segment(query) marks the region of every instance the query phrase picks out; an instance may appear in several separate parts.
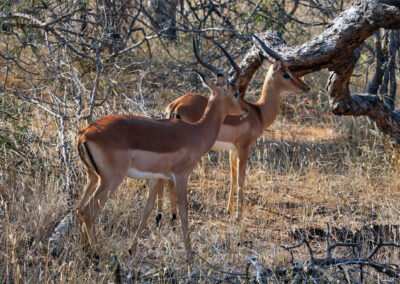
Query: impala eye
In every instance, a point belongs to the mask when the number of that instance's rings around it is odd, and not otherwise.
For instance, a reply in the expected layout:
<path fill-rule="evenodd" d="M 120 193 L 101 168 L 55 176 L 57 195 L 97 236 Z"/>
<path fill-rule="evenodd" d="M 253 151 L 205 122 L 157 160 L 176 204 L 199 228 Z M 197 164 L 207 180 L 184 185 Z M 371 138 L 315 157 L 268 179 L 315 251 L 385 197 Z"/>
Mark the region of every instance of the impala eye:
<path fill-rule="evenodd" d="M 290 78 L 290 75 L 289 74 L 285 72 L 283 75 L 283 78 L 288 79 Z"/>

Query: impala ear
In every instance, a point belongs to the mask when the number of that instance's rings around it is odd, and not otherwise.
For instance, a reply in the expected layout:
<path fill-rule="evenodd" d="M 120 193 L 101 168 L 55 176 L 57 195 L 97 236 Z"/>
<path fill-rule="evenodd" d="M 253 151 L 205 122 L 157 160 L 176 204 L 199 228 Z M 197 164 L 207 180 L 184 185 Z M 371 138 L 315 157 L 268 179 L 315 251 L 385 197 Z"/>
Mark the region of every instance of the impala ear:
<path fill-rule="evenodd" d="M 270 60 L 269 59 L 269 58 L 265 56 L 260 52 L 258 54 L 262 65 L 265 64 L 267 65 L 265 66 L 269 66 L 273 64 L 273 63 L 275 63 Z"/>
<path fill-rule="evenodd" d="M 202 83 L 203 87 L 207 88 L 211 90 L 212 85 L 213 83 L 206 77 L 201 73 L 199 71 L 195 70 L 196 73 L 199 77 Z"/>
<path fill-rule="evenodd" d="M 273 68 L 274 71 L 278 71 L 277 70 L 282 68 L 282 62 L 280 60 L 276 60 L 274 63 Z"/>
<path fill-rule="evenodd" d="M 260 58 L 261 63 L 263 63 L 263 61 L 267 58 L 260 52 L 258 52 L 259 60 Z"/>
<path fill-rule="evenodd" d="M 226 87 L 227 83 L 227 81 L 224 76 L 220 75 L 218 75 L 217 78 L 217 86 L 222 87 Z"/>

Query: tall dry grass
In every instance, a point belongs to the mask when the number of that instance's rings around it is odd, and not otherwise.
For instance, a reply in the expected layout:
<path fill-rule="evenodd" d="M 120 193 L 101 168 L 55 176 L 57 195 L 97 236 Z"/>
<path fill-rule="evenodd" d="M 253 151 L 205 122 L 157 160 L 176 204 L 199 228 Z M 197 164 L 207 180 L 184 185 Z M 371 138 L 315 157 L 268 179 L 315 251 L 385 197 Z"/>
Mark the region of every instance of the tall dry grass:
<path fill-rule="evenodd" d="M 35 150 L 41 157 L 39 166 L 25 160 L 18 167 L 11 158 L 13 154 L 4 152 L 1 177 L 1 241 L 0 270 L 1 282 L 114 282 L 115 255 L 123 265 L 124 269 L 152 275 L 156 278 L 174 271 L 175 275 L 185 275 L 197 266 L 205 273 L 218 273 L 201 258 L 224 270 L 244 272 L 246 268 L 246 258 L 256 256 L 267 266 L 286 266 L 291 256 L 281 247 L 297 242 L 292 233 L 299 229 L 307 230 L 311 227 L 325 229 L 327 222 L 331 227 L 344 228 L 354 231 L 373 224 L 388 225 L 399 224 L 399 203 L 400 199 L 397 160 L 388 140 L 384 137 L 365 119 L 354 120 L 328 116 L 326 120 L 305 126 L 281 116 L 278 120 L 253 147 L 248 162 L 245 219 L 239 225 L 226 212 L 227 195 L 230 185 L 227 152 L 212 152 L 204 158 L 203 167 L 195 168 L 188 188 L 191 235 L 193 246 L 199 255 L 192 264 L 185 264 L 180 225 L 172 229 L 167 217 L 163 219 L 160 228 L 156 226 L 154 213 L 150 216 L 149 227 L 142 236 L 136 261 L 131 263 L 127 250 L 139 220 L 147 190 L 144 181 L 126 180 L 106 204 L 97 221 L 99 241 L 95 248 L 99 255 L 99 264 L 89 261 L 82 249 L 78 232 L 75 227 L 64 239 L 64 248 L 59 256 L 53 257 L 48 250 L 48 240 L 58 221 L 72 208 L 67 205 L 68 199 L 60 177 L 61 172 L 54 160 L 47 158 L 40 144 Z M 85 182 L 82 166 L 76 160 L 76 178 L 73 184 L 74 190 L 81 195 Z M 321 238 L 314 238 L 312 244 L 318 255 L 323 253 L 325 240 Z M 382 256 L 387 262 L 399 263 L 399 254 L 387 250 Z M 307 259 L 307 251 L 300 248 L 294 256 L 298 259 Z M 164 215 L 168 217 L 168 203 Z"/>
<path fill-rule="evenodd" d="M 371 122 L 364 118 L 340 118 L 329 114 L 326 95 L 317 84 L 309 95 L 303 97 L 285 96 L 282 111 L 277 120 L 253 146 L 248 161 L 245 191 L 246 200 L 245 219 L 239 225 L 226 211 L 230 176 L 227 152 L 210 152 L 192 174 L 188 190 L 191 239 L 197 254 L 193 263 L 186 264 L 179 221 L 175 229 L 170 225 L 168 200 L 161 225 L 156 227 L 154 212 L 140 241 L 137 259 L 132 262 L 127 251 L 139 221 L 147 191 L 145 181 L 125 180 L 106 204 L 97 221 L 99 243 L 92 249 L 98 254 L 98 260 L 89 258 L 80 243 L 79 230 L 75 227 L 64 237 L 62 250 L 55 257 L 51 253 L 48 242 L 58 222 L 77 204 L 86 183 L 84 171 L 72 142 L 69 149 L 72 156 L 71 188 L 65 188 L 65 169 L 61 162 L 59 128 L 58 121 L 36 108 L 13 103 L 18 120 L 27 127 L 20 131 L 11 124 L 6 125 L 12 147 L 1 146 L 0 188 L 0 282 L 30 283 L 47 282 L 112 282 L 118 280 L 117 262 L 124 274 L 141 275 L 141 280 L 154 280 L 172 277 L 184 277 L 198 269 L 211 281 L 212 277 L 227 277 L 222 271 L 245 273 L 247 257 L 254 256 L 267 267 L 285 267 L 290 264 L 291 254 L 281 246 L 287 246 L 299 241 L 299 234 L 308 235 L 316 256 L 322 256 L 325 250 L 325 238 L 310 234 L 310 229 L 325 229 L 327 223 L 333 228 L 355 232 L 371 225 L 400 225 L 399 171 L 396 151 L 391 147 L 388 138 L 381 134 Z M 186 90 L 199 89 L 199 83 L 189 75 L 176 73 L 160 78 L 157 72 L 129 71 L 124 79 L 135 85 L 145 74 L 146 104 L 152 116 L 161 116 L 165 105 Z M 96 117 L 111 113 L 141 113 L 136 104 L 117 96 L 97 110 Z M 260 70 L 250 86 L 249 99 L 256 100 L 265 72 Z M 400 254 L 391 247 L 380 252 L 379 259 L 387 262 L 400 263 Z M 73 142 L 78 129 L 86 123 L 77 119 L 68 123 L 67 140 Z M 167 74 L 171 65 L 163 54 L 151 69 Z M 308 251 L 303 246 L 294 251 L 295 260 L 308 259 Z M 311 82 L 327 75 L 323 73 L 307 78 Z M 389 240 L 398 241 L 398 236 L 388 234 Z M 365 239 L 364 251 L 370 249 Z M 69 194 L 71 190 L 74 194 L 71 201 Z M 3 104 L 10 98 L 3 97 Z"/>

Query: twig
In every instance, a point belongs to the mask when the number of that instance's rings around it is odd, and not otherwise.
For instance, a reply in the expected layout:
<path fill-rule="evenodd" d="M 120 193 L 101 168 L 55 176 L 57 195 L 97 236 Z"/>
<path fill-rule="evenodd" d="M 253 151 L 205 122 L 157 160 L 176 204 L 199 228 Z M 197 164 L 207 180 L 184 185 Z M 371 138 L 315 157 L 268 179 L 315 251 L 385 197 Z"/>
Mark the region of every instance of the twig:
<path fill-rule="evenodd" d="M 221 269 L 217 267 L 209 262 L 203 257 L 201 255 L 194 251 L 194 254 L 204 261 L 205 263 L 213 269 L 221 273 L 229 275 L 242 277 L 246 277 L 246 273 L 239 273 L 229 272 Z"/>
<path fill-rule="evenodd" d="M 246 20 L 246 21 L 241 31 L 242 35 L 244 32 L 244 31 L 246 28 L 249 22 L 255 13 L 257 9 L 258 9 L 260 5 L 263 1 L 264 0 L 259 0 L 259 1 L 249 16 Z"/>
<path fill-rule="evenodd" d="M 70 229 L 72 225 L 73 218 L 72 217 L 72 212 L 69 212 L 69 213 L 65 215 L 63 219 L 59 222 L 54 231 L 54 232 L 49 239 L 48 243 L 49 245 L 51 255 L 55 256 L 59 254 L 60 244 L 61 241 Z"/>
<path fill-rule="evenodd" d="M 363 271 L 363 267 L 369 267 L 380 273 L 392 278 L 399 279 L 400 277 L 400 267 L 396 264 L 375 262 L 370 259 L 378 252 L 378 251 L 382 246 L 387 246 L 400 248 L 400 243 L 390 242 L 379 242 L 366 257 L 361 257 L 361 252 L 362 244 L 358 243 L 336 243 L 330 244 L 328 240 L 330 236 L 330 229 L 329 224 L 327 224 L 326 243 L 327 246 L 326 251 L 326 258 L 314 258 L 313 252 L 309 243 L 305 238 L 298 244 L 288 247 L 282 247 L 289 251 L 302 245 L 306 244 L 308 250 L 310 255 L 310 266 L 308 266 L 308 273 L 313 274 L 314 271 L 324 275 L 331 282 L 333 276 L 326 271 L 324 267 L 337 267 L 343 270 L 347 281 L 351 280 L 351 275 L 345 275 L 348 274 L 348 269 L 342 267 L 344 266 L 359 265 L 360 269 L 360 279 L 363 283 L 363 275 L 367 273 Z M 357 247 L 358 251 L 358 258 L 332 258 L 331 251 L 338 247 Z M 308 263 L 304 261 L 297 261 L 297 265 L 299 264 L 303 267 Z M 285 270 L 289 271 L 290 269 Z"/>
<path fill-rule="evenodd" d="M 261 284 L 265 283 L 262 278 L 261 275 L 261 271 L 256 261 L 256 258 L 254 257 L 250 257 L 246 260 L 249 262 L 253 265 L 256 270 L 256 280 Z"/>

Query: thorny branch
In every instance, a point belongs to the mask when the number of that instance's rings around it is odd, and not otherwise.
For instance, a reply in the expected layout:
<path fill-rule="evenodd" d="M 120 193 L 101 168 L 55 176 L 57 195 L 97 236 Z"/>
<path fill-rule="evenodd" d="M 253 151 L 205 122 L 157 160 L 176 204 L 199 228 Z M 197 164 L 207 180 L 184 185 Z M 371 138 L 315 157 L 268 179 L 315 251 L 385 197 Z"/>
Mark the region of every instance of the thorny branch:
<path fill-rule="evenodd" d="M 334 243 L 330 244 L 330 233 L 329 224 L 327 224 L 326 239 L 326 253 L 324 258 L 317 258 L 313 257 L 313 251 L 309 243 L 306 238 L 303 238 L 300 244 L 293 246 L 283 248 L 289 251 L 299 247 L 305 243 L 310 256 L 310 261 L 298 261 L 309 274 L 320 273 L 322 268 L 324 270 L 340 268 L 342 271 L 343 267 L 358 265 L 360 267 L 360 271 L 354 270 L 355 271 L 360 272 L 360 280 L 362 283 L 363 270 L 366 266 L 374 269 L 377 273 L 381 273 L 391 278 L 399 280 L 400 278 L 400 265 L 375 261 L 372 258 L 377 255 L 380 248 L 385 247 L 400 248 L 400 243 L 392 242 L 383 242 L 379 241 L 373 249 L 364 257 L 361 255 L 362 247 L 362 243 Z M 357 257 L 353 258 L 348 258 L 332 257 L 332 251 L 340 247 L 353 247 L 357 248 Z M 333 276 L 333 272 L 325 272 L 334 278 L 339 276 Z M 320 268 L 315 271 L 315 267 Z M 340 281 L 345 279 L 336 279 Z"/>
<path fill-rule="evenodd" d="M 195 266 L 191 273 L 187 275 L 179 273 L 179 271 L 169 268 L 149 273 L 145 273 L 141 271 L 132 271 L 126 270 L 126 265 L 116 256 L 114 262 L 117 269 L 114 269 L 115 277 L 120 280 L 115 282 L 132 282 L 139 281 L 147 283 L 161 283 L 172 281 L 199 279 L 235 283 L 241 283 L 244 281 L 253 281 L 259 283 L 279 282 L 286 281 L 305 282 L 310 281 L 319 282 L 327 280 L 331 282 L 363 283 L 365 281 L 369 281 L 378 279 L 389 281 L 396 281 L 400 280 L 400 269 L 399 265 L 375 260 L 372 258 L 379 258 L 378 250 L 383 247 L 394 248 L 400 248 L 400 243 L 390 242 L 380 242 L 368 253 L 364 253 L 368 256 L 363 256 L 361 251 L 362 243 L 330 243 L 330 231 L 328 225 L 326 233 L 326 242 L 327 246 L 324 258 L 316 258 L 309 242 L 305 237 L 299 244 L 283 248 L 291 253 L 295 249 L 299 249 L 305 244 L 310 256 L 308 260 L 304 260 L 291 261 L 286 268 L 276 268 L 272 269 L 267 267 L 255 256 L 249 257 L 246 261 L 245 273 L 231 272 L 231 267 L 223 268 L 219 265 L 215 265 L 196 252 L 195 253 L 196 257 L 206 266 L 202 270 L 199 266 Z M 357 248 L 357 256 L 353 257 L 349 256 L 345 257 L 332 257 L 333 250 L 344 247 L 353 247 Z M 250 272 L 250 266 L 255 270 Z"/>

